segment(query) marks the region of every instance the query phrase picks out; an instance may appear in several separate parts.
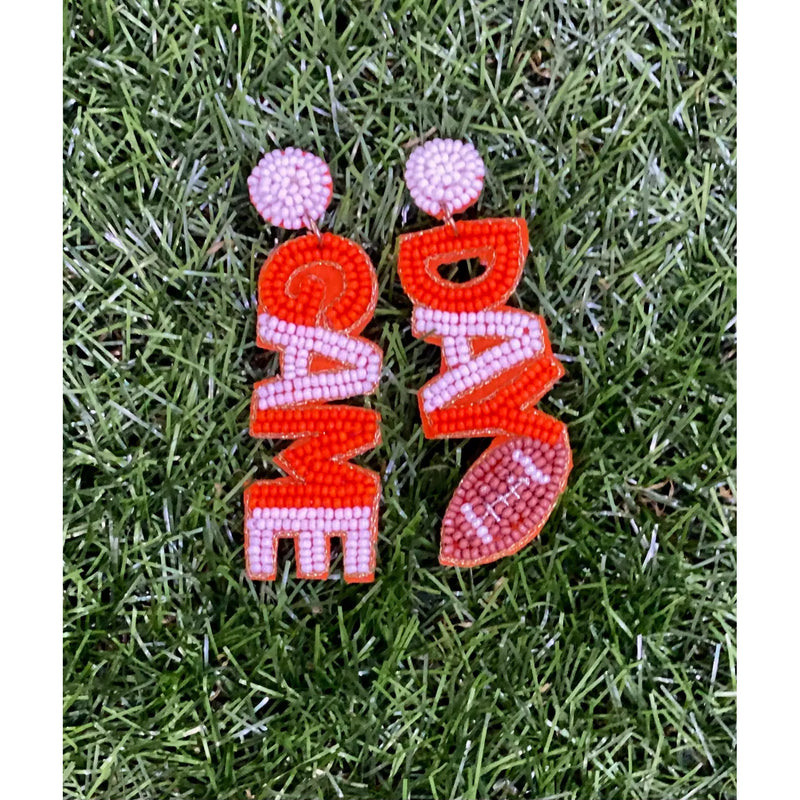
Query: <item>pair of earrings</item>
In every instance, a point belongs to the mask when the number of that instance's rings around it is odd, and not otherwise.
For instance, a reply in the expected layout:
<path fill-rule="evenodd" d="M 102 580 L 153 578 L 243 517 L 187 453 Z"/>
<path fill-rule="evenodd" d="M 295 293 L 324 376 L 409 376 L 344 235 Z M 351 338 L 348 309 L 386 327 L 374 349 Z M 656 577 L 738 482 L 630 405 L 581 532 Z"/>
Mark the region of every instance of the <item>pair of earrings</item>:
<path fill-rule="evenodd" d="M 491 443 L 462 479 L 443 517 L 439 560 L 444 566 L 475 567 L 516 552 L 538 535 L 564 489 L 572 463 L 566 425 L 533 407 L 565 372 L 551 350 L 544 321 L 538 315 L 505 305 L 521 276 L 528 249 L 527 223 L 521 218 L 503 218 L 457 221 L 453 218 L 476 202 L 483 186 L 484 162 L 468 142 L 436 139 L 413 150 L 406 164 L 405 179 L 416 206 L 445 224 L 399 237 L 398 275 L 413 304 L 412 334 L 441 348 L 441 373 L 422 387 L 418 397 L 424 435 L 430 438 L 493 437 Z M 377 275 L 365 251 L 351 240 L 318 230 L 318 224 L 332 198 L 332 177 L 323 159 L 294 148 L 266 153 L 248 179 L 251 200 L 266 222 L 288 229 L 306 229 L 309 233 L 280 245 L 267 257 L 258 279 L 257 346 L 279 352 L 280 374 L 257 383 L 251 400 L 250 433 L 255 437 L 297 440 L 274 458 L 287 477 L 254 482 L 245 489 L 245 546 L 247 575 L 254 580 L 276 579 L 279 538 L 293 538 L 299 578 L 322 579 L 329 577 L 331 536 L 342 538 L 344 581 L 374 581 L 380 496 L 380 475 L 349 461 L 380 444 L 380 414 L 375 410 L 332 402 L 374 392 L 381 376 L 383 353 L 377 345 L 359 335 L 373 315 L 377 299 Z M 484 272 L 465 283 L 450 282 L 439 273 L 442 266 L 467 259 L 479 259 Z"/>

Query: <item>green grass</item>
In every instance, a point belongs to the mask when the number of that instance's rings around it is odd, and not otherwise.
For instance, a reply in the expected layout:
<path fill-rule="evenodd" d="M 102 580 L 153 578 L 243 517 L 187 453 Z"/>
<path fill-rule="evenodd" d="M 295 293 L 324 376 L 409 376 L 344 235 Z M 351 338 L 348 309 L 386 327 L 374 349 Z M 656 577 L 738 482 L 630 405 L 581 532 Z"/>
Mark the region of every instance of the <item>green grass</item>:
<path fill-rule="evenodd" d="M 65 571 L 65 795 L 70 798 L 392 798 L 735 798 L 735 10 L 732 2 L 440 0 L 278 2 L 235 0 L 76 0 L 65 8 L 64 537 Z M 245 179 L 262 150 L 291 144 L 322 153 L 332 167 L 336 192 L 325 226 L 364 245 L 379 271 L 380 305 L 366 333 L 386 350 L 379 394 L 364 401 L 383 414 L 383 445 L 359 461 L 385 475 L 377 581 L 367 586 L 296 580 L 290 552 L 276 583 L 253 585 L 243 575 L 241 492 L 246 480 L 277 475 L 270 461 L 280 444 L 250 439 L 246 421 L 252 384 L 276 369 L 275 357 L 255 348 L 254 290 L 259 264 L 282 234 L 262 224 L 248 201 Z M 470 572 L 438 566 L 438 529 L 448 498 L 485 440 L 424 441 L 414 391 L 438 369 L 438 349 L 411 338 L 409 304 L 396 278 L 396 239 L 401 232 L 427 226 L 403 190 L 402 165 L 412 141 L 432 133 L 472 139 L 487 160 L 488 180 L 477 214 L 522 215 L 529 220 L 532 253 L 514 302 L 544 315 L 568 373 L 541 406 L 569 424 L 576 463 L 567 492 L 539 539 L 516 556 Z"/>

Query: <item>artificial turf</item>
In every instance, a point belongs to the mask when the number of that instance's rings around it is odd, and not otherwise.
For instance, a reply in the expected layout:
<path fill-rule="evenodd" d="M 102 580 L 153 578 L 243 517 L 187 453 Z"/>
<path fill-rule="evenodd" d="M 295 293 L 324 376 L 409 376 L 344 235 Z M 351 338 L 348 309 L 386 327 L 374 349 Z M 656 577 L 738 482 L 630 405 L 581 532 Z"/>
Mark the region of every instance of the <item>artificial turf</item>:
<path fill-rule="evenodd" d="M 71 798 L 392 798 L 731 798 L 735 796 L 735 279 L 736 43 L 734 2 L 440 0 L 275 2 L 236 0 L 74 0 L 64 11 L 64 318 L 65 796 Z M 380 299 L 367 334 L 386 350 L 379 393 L 360 402 L 380 410 L 384 444 L 358 461 L 382 473 L 383 491 L 377 579 L 373 585 L 345 585 L 337 562 L 327 582 L 297 581 L 291 552 L 284 549 L 277 582 L 253 584 L 244 577 L 241 497 L 246 481 L 278 474 L 270 461 L 282 443 L 254 440 L 247 434 L 251 385 L 276 370 L 276 357 L 255 348 L 254 282 L 267 251 L 290 234 L 265 226 L 247 200 L 246 176 L 263 150 L 291 145 L 321 153 L 331 166 L 336 191 L 324 227 L 363 245 L 379 270 Z M 541 407 L 569 424 L 575 465 L 566 494 L 538 540 L 517 555 L 471 571 L 439 566 L 438 526 L 449 497 L 486 440 L 428 441 L 421 434 L 415 391 L 438 370 L 438 349 L 411 337 L 409 302 L 396 279 L 396 236 L 432 224 L 411 205 L 401 175 L 412 144 L 434 134 L 471 139 L 487 161 L 487 187 L 473 216 L 525 216 L 532 251 L 514 303 L 543 315 L 567 373 Z"/>

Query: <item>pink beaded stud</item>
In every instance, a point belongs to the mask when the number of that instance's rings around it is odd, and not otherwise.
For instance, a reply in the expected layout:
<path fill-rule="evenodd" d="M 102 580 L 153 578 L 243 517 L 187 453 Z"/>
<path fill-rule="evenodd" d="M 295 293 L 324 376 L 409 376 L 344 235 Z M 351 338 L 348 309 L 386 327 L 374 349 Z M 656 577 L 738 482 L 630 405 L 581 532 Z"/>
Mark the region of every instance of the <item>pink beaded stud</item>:
<path fill-rule="evenodd" d="M 251 200 L 263 219 L 274 225 L 288 229 L 315 228 L 315 223 L 322 217 L 332 198 L 332 178 L 327 164 L 317 156 L 293 147 L 282 150 L 275 150 L 265 154 L 253 170 L 247 181 Z"/>
<path fill-rule="evenodd" d="M 482 189 L 485 172 L 484 162 L 473 145 L 465 141 L 437 138 L 417 147 L 408 158 L 405 171 L 405 180 L 415 204 L 425 212 L 438 219 L 445 219 L 462 212 L 477 201 Z"/>

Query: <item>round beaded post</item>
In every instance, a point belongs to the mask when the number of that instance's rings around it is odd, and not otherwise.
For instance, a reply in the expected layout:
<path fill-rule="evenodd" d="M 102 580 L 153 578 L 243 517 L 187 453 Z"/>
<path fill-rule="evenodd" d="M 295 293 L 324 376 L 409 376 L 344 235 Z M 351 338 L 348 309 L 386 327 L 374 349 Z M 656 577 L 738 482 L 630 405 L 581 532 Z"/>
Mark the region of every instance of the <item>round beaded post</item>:
<path fill-rule="evenodd" d="M 484 163 L 474 146 L 467 142 L 449 139 L 435 139 L 416 148 L 410 155 L 406 165 L 405 178 L 409 191 L 416 205 L 431 216 L 441 219 L 463 212 L 477 200 L 482 190 L 485 171 Z"/>
<path fill-rule="evenodd" d="M 424 435 L 433 438 L 491 436 L 494 440 L 463 477 L 443 517 L 439 561 L 445 565 L 472 567 L 515 553 L 539 534 L 565 487 L 572 463 L 566 425 L 533 407 L 565 372 L 552 352 L 544 320 L 537 315 L 505 304 L 520 280 L 529 247 L 526 222 L 517 218 L 456 221 L 452 218 L 476 202 L 483 186 L 484 165 L 476 149 L 467 142 L 436 139 L 416 148 L 409 157 L 404 175 L 412 198 L 423 211 L 449 224 L 400 237 L 398 272 L 403 286 L 413 303 L 412 334 L 442 348 L 441 370 L 418 394 Z M 465 283 L 452 283 L 441 276 L 439 267 L 464 259 L 479 259 L 485 271 Z"/>
<path fill-rule="evenodd" d="M 263 219 L 273 225 L 293 230 L 312 227 L 322 217 L 332 198 L 332 180 L 328 166 L 320 157 L 289 146 L 286 150 L 274 150 L 264 155 L 253 170 L 248 180 L 251 201 Z"/>
<path fill-rule="evenodd" d="M 271 252 L 259 274 L 257 345 L 279 352 L 280 374 L 257 383 L 251 403 L 250 432 L 254 437 L 296 439 L 274 459 L 288 477 L 251 483 L 245 491 L 245 546 L 247 575 L 254 580 L 274 580 L 277 573 L 277 548 L 280 537 L 294 539 L 298 578 L 325 579 L 330 573 L 330 537 L 340 537 L 343 543 L 343 575 L 346 582 L 366 582 L 374 580 L 380 486 L 378 474 L 348 462 L 350 458 L 378 445 L 380 414 L 367 408 L 328 403 L 375 391 L 382 368 L 382 350 L 358 335 L 373 315 L 377 297 L 377 281 L 374 269 L 364 250 L 348 239 L 319 231 L 318 224 L 333 196 L 330 170 L 321 158 L 294 148 L 266 153 L 248 179 L 251 200 L 266 222 L 292 230 L 307 228 L 311 233 L 286 242 Z"/>

